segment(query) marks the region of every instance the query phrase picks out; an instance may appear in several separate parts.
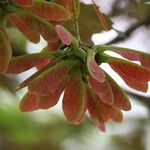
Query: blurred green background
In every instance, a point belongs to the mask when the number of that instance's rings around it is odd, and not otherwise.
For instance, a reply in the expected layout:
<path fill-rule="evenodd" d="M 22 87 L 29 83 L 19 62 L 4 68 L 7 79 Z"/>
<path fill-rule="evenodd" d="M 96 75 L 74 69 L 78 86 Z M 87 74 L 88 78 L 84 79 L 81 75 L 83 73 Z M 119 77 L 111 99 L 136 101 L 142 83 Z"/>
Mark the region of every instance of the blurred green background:
<path fill-rule="evenodd" d="M 20 113 L 18 107 L 20 98 L 24 95 L 26 89 L 20 91 L 15 94 L 13 90 L 16 85 L 17 84 L 29 76 L 36 70 L 31 70 L 27 72 L 19 75 L 8 76 L 0 75 L 0 150 L 92 150 L 144 150 L 150 150 L 150 146 L 149 142 L 150 136 L 150 91 L 145 94 L 137 92 L 128 88 L 123 85 L 122 86 L 129 95 L 132 103 L 132 111 L 124 113 L 124 122 L 121 124 L 117 124 L 110 122 L 106 125 L 106 133 L 100 132 L 93 124 L 87 115 L 87 116 L 82 124 L 78 126 L 68 123 L 63 114 L 61 107 L 61 100 L 58 105 L 52 109 L 46 110 L 40 110 L 30 113 Z M 99 1 L 104 11 L 111 16 L 114 23 L 114 28 L 124 33 L 125 34 L 119 34 L 115 30 L 111 31 L 108 35 L 104 36 L 104 32 L 97 34 L 93 39 L 96 44 L 115 44 L 132 48 L 142 49 L 150 54 L 150 4 L 139 4 L 137 0 L 106 0 L 105 2 Z M 37 45 L 33 44 L 26 40 L 24 36 L 14 28 L 9 27 L 8 31 L 11 37 L 11 42 L 13 50 L 13 56 L 19 56 L 28 53 L 38 52 L 45 44 L 43 40 Z M 112 38 L 110 40 L 110 33 Z"/>

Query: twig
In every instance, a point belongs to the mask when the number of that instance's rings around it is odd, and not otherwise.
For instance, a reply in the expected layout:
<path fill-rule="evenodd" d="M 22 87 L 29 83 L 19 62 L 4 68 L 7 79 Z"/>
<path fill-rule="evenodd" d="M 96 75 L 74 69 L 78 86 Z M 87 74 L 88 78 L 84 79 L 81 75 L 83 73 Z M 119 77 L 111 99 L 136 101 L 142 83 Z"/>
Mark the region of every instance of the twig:
<path fill-rule="evenodd" d="M 76 2 L 78 0 L 73 0 L 73 12 L 74 22 L 75 30 L 77 38 L 77 39 L 80 43 L 80 35 L 79 28 L 78 19 L 77 13 L 77 9 L 76 5 L 77 7 Z"/>
<path fill-rule="evenodd" d="M 125 40 L 126 38 L 127 40 L 127 36 L 128 37 L 138 28 L 143 25 L 150 25 L 150 20 L 148 19 L 141 21 L 133 25 L 127 30 L 123 33 L 125 35 L 123 36 L 119 36 L 119 34 L 116 38 L 109 42 L 105 43 L 106 44 L 110 45 L 108 44 L 114 44 Z"/>

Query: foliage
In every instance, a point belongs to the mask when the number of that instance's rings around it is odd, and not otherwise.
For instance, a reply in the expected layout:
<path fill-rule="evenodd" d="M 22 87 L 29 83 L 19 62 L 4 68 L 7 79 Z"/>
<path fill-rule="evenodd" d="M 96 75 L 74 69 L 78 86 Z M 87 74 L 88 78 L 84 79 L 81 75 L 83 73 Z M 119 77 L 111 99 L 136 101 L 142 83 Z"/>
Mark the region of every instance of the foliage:
<path fill-rule="evenodd" d="M 119 86 L 99 65 L 106 63 L 123 79 L 128 86 L 138 91 L 147 92 L 150 79 L 150 55 L 146 53 L 121 47 L 108 45 L 99 45 L 95 46 L 91 40 L 91 34 L 105 30 L 107 31 L 113 28 L 112 26 L 113 22 L 111 21 L 110 17 L 101 12 L 99 7 L 93 0 L 91 5 L 87 5 L 75 0 L 45 1 L 33 0 L 4 0 L 0 2 L 0 38 L 1 42 L 0 49 L 0 73 L 5 74 L 19 74 L 33 67 L 37 67 L 37 72 L 31 76 L 21 84 L 17 86 L 17 90 L 28 86 L 28 92 L 22 99 L 20 103 L 20 111 L 27 112 L 39 109 L 47 109 L 56 105 L 63 91 L 64 93 L 62 105 L 65 116 L 71 123 L 80 124 L 84 118 L 87 109 L 92 119 L 98 128 L 103 131 L 105 130 L 105 123 L 110 119 L 119 123 L 122 122 L 123 116 L 121 111 L 128 111 L 132 108 L 129 100 L 125 93 Z M 40 35 L 46 40 L 48 44 L 40 53 L 28 54 L 12 58 L 12 53 L 10 39 L 6 31 L 10 27 L 15 27 L 24 34 L 27 39 L 34 43 L 38 43 L 40 39 Z M 107 55 L 105 51 L 112 51 L 127 59 L 125 60 Z M 132 61 L 139 61 L 141 65 L 138 65 Z"/>

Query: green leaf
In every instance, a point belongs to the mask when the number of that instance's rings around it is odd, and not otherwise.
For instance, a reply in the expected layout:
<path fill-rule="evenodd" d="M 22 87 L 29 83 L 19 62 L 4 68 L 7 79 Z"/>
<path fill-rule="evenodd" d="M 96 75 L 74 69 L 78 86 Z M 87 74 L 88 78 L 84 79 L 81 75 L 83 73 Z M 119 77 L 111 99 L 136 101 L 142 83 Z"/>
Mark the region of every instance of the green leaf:
<path fill-rule="evenodd" d="M 112 29 L 112 23 L 110 19 L 107 15 L 102 13 L 99 7 L 99 6 L 96 5 L 94 1 L 95 0 L 92 0 L 95 10 L 98 16 L 100 22 L 103 28 L 107 31 L 111 29 Z"/>
<path fill-rule="evenodd" d="M 91 39 L 91 38 L 94 33 L 98 33 L 102 31 L 103 29 L 102 25 L 101 25 L 98 17 L 94 9 L 93 5 L 86 5 L 82 3 L 80 5 L 80 15 L 78 19 L 79 25 L 80 34 L 82 43 L 86 45 L 90 45 L 89 46 L 93 45 L 93 43 Z M 73 31 L 75 30 L 71 27 L 74 25 L 73 21 L 68 21 L 64 23 L 64 25 L 69 31 L 72 35 L 76 35 L 76 31 Z"/>

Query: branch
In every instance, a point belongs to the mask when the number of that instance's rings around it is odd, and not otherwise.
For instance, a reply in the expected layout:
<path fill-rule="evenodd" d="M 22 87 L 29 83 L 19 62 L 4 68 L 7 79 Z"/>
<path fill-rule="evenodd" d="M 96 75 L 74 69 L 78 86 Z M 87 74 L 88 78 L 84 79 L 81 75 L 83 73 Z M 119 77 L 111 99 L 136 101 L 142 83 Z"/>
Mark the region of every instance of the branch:
<path fill-rule="evenodd" d="M 150 22 L 149 17 L 148 19 L 141 21 L 133 25 L 127 30 L 123 33 L 123 36 L 119 36 L 119 35 L 114 39 L 111 41 L 104 44 L 113 44 L 124 41 L 125 40 L 138 28 L 143 25 L 150 25 Z"/>
<path fill-rule="evenodd" d="M 80 38 L 79 27 L 78 21 L 77 10 L 77 5 L 76 4 L 77 0 L 73 0 L 73 12 L 74 20 L 75 30 L 78 42 L 79 40 L 80 42 Z"/>

